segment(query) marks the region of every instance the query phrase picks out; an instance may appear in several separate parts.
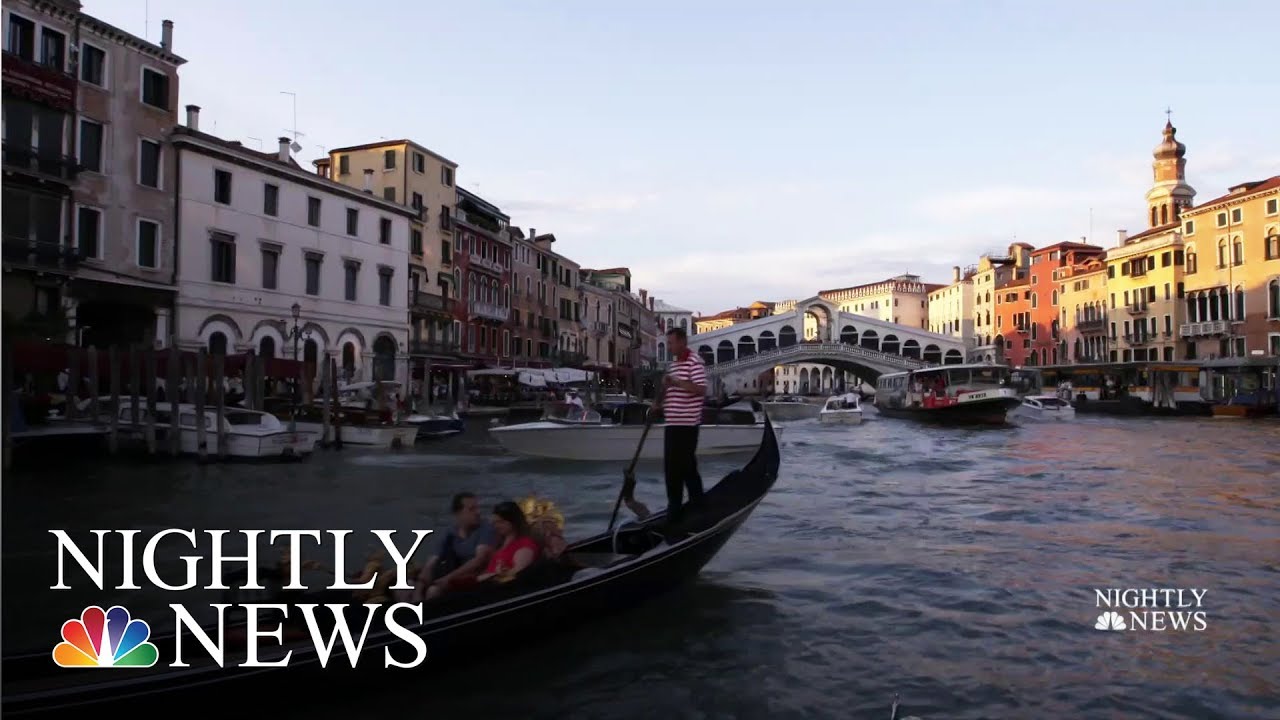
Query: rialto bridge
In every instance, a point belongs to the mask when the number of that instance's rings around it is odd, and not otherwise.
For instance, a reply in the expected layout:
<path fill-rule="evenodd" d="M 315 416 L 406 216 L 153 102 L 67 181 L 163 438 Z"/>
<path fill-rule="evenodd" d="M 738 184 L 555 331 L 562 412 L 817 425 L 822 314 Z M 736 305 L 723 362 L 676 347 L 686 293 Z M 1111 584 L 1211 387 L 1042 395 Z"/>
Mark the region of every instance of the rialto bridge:
<path fill-rule="evenodd" d="M 806 362 L 820 363 L 852 371 L 861 377 L 872 380 L 881 374 L 934 365 L 964 363 L 964 342 L 957 338 L 838 310 L 838 306 L 818 297 L 796 303 L 795 310 L 740 323 L 725 328 L 688 337 L 690 348 L 699 353 L 706 364 L 711 377 L 722 379 L 730 375 L 748 374 L 757 375 L 779 365 Z M 816 320 L 817 331 L 814 337 L 806 339 L 804 335 L 806 315 Z"/>

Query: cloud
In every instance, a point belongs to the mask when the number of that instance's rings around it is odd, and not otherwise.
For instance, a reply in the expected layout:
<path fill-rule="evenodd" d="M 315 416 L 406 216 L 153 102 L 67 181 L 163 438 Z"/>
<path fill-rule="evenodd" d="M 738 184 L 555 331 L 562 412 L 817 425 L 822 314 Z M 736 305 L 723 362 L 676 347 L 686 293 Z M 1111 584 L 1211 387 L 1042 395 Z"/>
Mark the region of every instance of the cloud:
<path fill-rule="evenodd" d="M 514 198 L 503 203 L 502 207 L 511 214 L 525 212 L 560 213 L 577 215 L 595 213 L 618 213 L 632 211 L 644 206 L 655 204 L 662 196 L 656 192 L 641 192 L 639 193 L 615 193 L 576 195 L 556 197 L 525 197 L 515 194 Z"/>

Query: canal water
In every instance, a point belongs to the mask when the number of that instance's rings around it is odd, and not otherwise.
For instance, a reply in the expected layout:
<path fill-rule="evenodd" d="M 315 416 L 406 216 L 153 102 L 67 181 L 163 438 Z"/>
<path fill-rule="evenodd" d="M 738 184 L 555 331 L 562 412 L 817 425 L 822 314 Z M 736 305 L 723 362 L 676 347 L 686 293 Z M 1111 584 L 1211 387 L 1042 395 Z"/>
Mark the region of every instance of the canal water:
<path fill-rule="evenodd" d="M 991 430 L 941 429 L 877 417 L 869 408 L 867 421 L 852 429 L 793 422 L 783 432 L 781 476 L 774 490 L 696 583 L 644 608 L 597 622 L 535 648 L 505 652 L 482 667 L 433 684 L 431 674 L 409 676 L 346 698 L 298 696 L 298 717 L 382 718 L 409 713 L 444 718 L 886 718 L 895 692 L 905 712 L 930 720 L 989 718 L 1280 718 L 1280 423 L 1227 420 L 1081 418 L 1076 422 Z M 65 528 L 84 541 L 90 528 L 138 528 L 144 537 L 161 528 L 418 528 L 443 526 L 451 494 L 470 489 L 487 503 L 537 492 L 564 510 L 569 538 L 605 527 L 622 476 L 619 464 L 570 464 L 508 457 L 487 440 L 482 423 L 460 437 L 410 450 L 322 452 L 305 463 L 284 465 L 111 464 L 96 461 L 58 472 L 10 473 L 3 481 L 4 648 L 51 647 L 61 622 L 89 602 L 127 604 L 136 616 L 161 616 L 172 595 L 47 590 L 57 576 L 51 528 Z M 1095 630 L 1099 589 L 1176 588 L 1203 590 L 1204 630 Z M 638 496 L 656 510 L 664 505 L 658 466 L 642 464 Z M 708 482 L 744 460 L 733 457 L 702 461 Z M 352 565 L 368 550 L 367 538 L 349 548 Z M 166 571 L 181 575 L 175 557 L 164 557 Z"/>

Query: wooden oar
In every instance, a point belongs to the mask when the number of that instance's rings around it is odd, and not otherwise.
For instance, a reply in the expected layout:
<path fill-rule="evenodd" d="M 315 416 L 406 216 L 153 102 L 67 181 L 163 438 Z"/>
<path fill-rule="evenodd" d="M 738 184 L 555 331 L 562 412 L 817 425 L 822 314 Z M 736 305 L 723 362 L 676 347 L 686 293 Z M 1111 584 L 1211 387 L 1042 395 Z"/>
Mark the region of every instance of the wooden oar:
<path fill-rule="evenodd" d="M 642 521 L 652 514 L 645 505 L 634 498 L 634 490 L 636 485 L 635 470 L 637 464 L 653 420 L 654 413 L 650 410 L 647 414 L 641 437 L 631 462 L 624 472 L 624 481 L 618 498 L 615 504 L 607 532 L 612 532 L 621 504 L 625 501 L 629 509 Z"/>

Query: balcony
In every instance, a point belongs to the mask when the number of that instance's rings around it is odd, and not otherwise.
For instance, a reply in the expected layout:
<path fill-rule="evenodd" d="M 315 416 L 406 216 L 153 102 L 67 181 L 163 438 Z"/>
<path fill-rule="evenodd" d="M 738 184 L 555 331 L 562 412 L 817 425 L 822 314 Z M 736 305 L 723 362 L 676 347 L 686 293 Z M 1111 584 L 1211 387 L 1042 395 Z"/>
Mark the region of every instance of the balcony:
<path fill-rule="evenodd" d="M 1130 333 L 1123 336 L 1125 342 L 1134 346 L 1145 345 L 1152 342 L 1152 336 L 1138 333 Z"/>
<path fill-rule="evenodd" d="M 1136 302 L 1130 304 L 1126 307 L 1128 314 L 1132 316 L 1145 315 L 1148 311 L 1148 303 L 1144 302 Z"/>
<path fill-rule="evenodd" d="M 468 307 L 469 314 L 473 317 L 476 317 L 503 322 L 507 321 L 509 317 L 509 309 L 504 307 L 488 303 L 473 300 L 469 302 Z"/>
<path fill-rule="evenodd" d="M 409 342 L 410 355 L 450 355 L 458 353 L 460 349 L 459 345 L 456 341 L 448 340 L 440 340 L 430 341 L 417 340 Z"/>
<path fill-rule="evenodd" d="M 1029 332 L 1029 324 L 1025 323 L 1015 323 L 1013 329 L 1015 333 L 1021 334 L 1025 334 Z"/>
<path fill-rule="evenodd" d="M 72 246 L 52 241 L 31 239 L 12 235 L 3 235 L 3 261 L 10 263 L 40 267 L 75 267 L 81 260 L 79 249 Z"/>
<path fill-rule="evenodd" d="M 487 270 L 494 273 L 501 274 L 504 270 L 503 266 L 495 260 L 488 258 L 481 257 L 477 255 L 469 255 L 469 262 L 471 266 Z"/>
<path fill-rule="evenodd" d="M 1090 319 L 1088 320 L 1081 320 L 1077 322 L 1076 327 L 1079 332 L 1083 334 L 1091 334 L 1105 331 L 1106 319 Z"/>
<path fill-rule="evenodd" d="M 67 112 L 76 112 L 76 92 L 78 85 L 75 77 L 66 72 L 37 63 L 10 52 L 3 52 L 3 90 L 6 95 L 12 95 L 59 110 Z"/>
<path fill-rule="evenodd" d="M 1180 336 L 1184 338 L 1227 334 L 1229 331 L 1230 322 L 1224 320 L 1190 323 L 1180 324 Z"/>
<path fill-rule="evenodd" d="M 80 170 L 79 162 L 74 157 L 60 154 L 60 147 L 56 153 L 6 141 L 3 144 L 3 166 L 6 171 L 15 171 L 64 182 L 72 182 Z"/>
<path fill-rule="evenodd" d="M 419 291 L 410 295 L 410 309 L 414 312 L 428 314 L 452 314 L 455 306 L 455 299 Z"/>
<path fill-rule="evenodd" d="M 460 222 L 466 223 L 484 230 L 496 235 L 502 231 L 498 221 L 479 213 L 470 213 L 460 208 L 455 208 L 454 213 L 454 219 Z"/>

